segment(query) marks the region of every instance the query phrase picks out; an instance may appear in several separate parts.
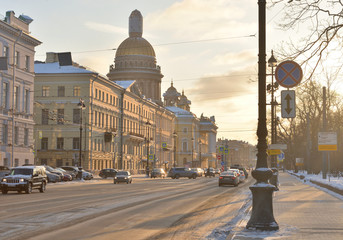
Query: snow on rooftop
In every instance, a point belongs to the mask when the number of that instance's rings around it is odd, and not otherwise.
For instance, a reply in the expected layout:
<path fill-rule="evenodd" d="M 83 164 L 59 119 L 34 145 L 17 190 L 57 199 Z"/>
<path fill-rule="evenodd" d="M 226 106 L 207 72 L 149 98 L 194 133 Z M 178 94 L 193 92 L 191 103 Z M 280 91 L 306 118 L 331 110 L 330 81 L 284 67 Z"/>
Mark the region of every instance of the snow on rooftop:
<path fill-rule="evenodd" d="M 121 81 L 116 81 L 114 82 L 123 88 L 126 89 L 132 85 L 135 81 L 136 80 L 128 80 L 124 81 L 125 80 Z"/>
<path fill-rule="evenodd" d="M 96 72 L 92 71 L 79 67 L 73 66 L 60 66 L 58 62 L 53 62 L 55 63 L 35 63 L 34 68 L 35 68 L 35 72 L 36 74 L 53 73 L 94 73 Z"/>

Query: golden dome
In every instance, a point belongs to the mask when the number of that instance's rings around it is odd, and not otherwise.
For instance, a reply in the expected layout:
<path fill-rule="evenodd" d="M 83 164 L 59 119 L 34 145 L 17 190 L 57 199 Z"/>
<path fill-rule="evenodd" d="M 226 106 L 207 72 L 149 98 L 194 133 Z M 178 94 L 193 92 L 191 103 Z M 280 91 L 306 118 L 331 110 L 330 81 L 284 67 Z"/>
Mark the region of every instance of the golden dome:
<path fill-rule="evenodd" d="M 153 48 L 149 42 L 143 38 L 141 37 L 129 37 L 121 43 L 116 52 L 116 57 L 130 55 L 143 55 L 155 57 L 155 53 Z"/>

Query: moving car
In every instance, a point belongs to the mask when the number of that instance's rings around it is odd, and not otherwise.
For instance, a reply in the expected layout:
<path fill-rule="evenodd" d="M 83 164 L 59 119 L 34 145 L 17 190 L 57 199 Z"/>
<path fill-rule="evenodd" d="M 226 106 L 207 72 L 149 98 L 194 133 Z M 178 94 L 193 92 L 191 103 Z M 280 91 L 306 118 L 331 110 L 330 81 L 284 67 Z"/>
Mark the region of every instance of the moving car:
<path fill-rule="evenodd" d="M 114 178 L 114 184 L 116 184 L 122 182 L 126 182 L 127 184 L 132 183 L 132 177 L 129 171 L 118 171 L 115 177 Z"/>
<path fill-rule="evenodd" d="M 101 178 L 106 179 L 108 177 L 115 177 L 117 172 L 118 172 L 118 171 L 112 168 L 105 168 L 107 169 L 102 169 L 99 174 L 99 175 Z"/>
<path fill-rule="evenodd" d="M 11 169 L 10 174 L 1 179 L 1 189 L 3 194 L 7 194 L 8 191 L 18 191 L 19 194 L 23 190 L 29 195 L 33 189 L 37 189 L 41 192 L 46 191 L 47 177 L 44 167 L 40 166 L 21 166 L 17 167 Z"/>
<path fill-rule="evenodd" d="M 219 177 L 219 181 L 218 183 L 219 187 L 223 185 L 232 185 L 236 187 L 238 186 L 239 182 L 239 177 L 238 177 L 236 172 L 234 171 L 229 170 L 221 173 Z"/>
<path fill-rule="evenodd" d="M 189 179 L 194 178 L 192 179 L 196 179 L 197 175 L 197 172 L 193 171 L 191 168 L 183 167 L 174 167 L 170 169 L 168 173 L 168 177 L 171 177 L 173 179 L 179 179 L 181 177 L 188 177 Z"/>
<path fill-rule="evenodd" d="M 233 164 L 235 165 L 230 166 L 230 169 L 238 169 L 243 171 L 245 175 L 246 180 L 248 177 L 248 171 L 242 166 L 238 164 Z"/>
<path fill-rule="evenodd" d="M 200 168 L 192 168 L 193 171 L 197 172 L 197 176 L 200 177 L 202 177 L 204 174 L 204 170 Z"/>
<path fill-rule="evenodd" d="M 205 174 L 205 177 L 210 176 L 208 177 L 213 177 L 211 176 L 215 177 L 215 170 L 214 169 L 210 167 L 208 170 L 207 168 L 204 174 Z"/>
<path fill-rule="evenodd" d="M 159 168 L 154 168 L 151 172 L 151 178 L 162 177 L 160 178 L 165 178 L 167 174 L 166 173 L 164 170 L 165 169 Z"/>
<path fill-rule="evenodd" d="M 240 171 L 240 177 L 239 175 L 240 182 L 244 182 L 246 178 L 244 173 L 241 169 Z"/>

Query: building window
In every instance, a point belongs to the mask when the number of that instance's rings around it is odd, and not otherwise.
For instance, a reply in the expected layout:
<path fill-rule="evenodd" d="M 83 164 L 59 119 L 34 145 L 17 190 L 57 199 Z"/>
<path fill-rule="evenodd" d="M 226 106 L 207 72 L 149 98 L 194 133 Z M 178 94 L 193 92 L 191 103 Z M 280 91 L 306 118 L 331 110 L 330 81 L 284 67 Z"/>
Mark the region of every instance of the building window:
<path fill-rule="evenodd" d="M 45 137 L 41 139 L 41 150 L 48 150 L 48 139 L 49 138 Z"/>
<path fill-rule="evenodd" d="M 107 92 L 106 97 L 106 103 L 110 102 L 109 101 L 109 96 Z"/>
<path fill-rule="evenodd" d="M 106 93 L 102 92 L 102 101 L 105 101 L 105 94 Z"/>
<path fill-rule="evenodd" d="M 49 95 L 50 87 L 48 86 L 43 86 L 42 89 L 42 96 L 44 97 L 48 97 Z"/>
<path fill-rule="evenodd" d="M 8 125 L 4 124 L 3 123 L 2 130 L 2 142 L 5 144 L 9 143 L 8 142 Z"/>
<path fill-rule="evenodd" d="M 61 150 L 62 149 L 64 148 L 64 138 L 57 138 L 57 149 Z"/>
<path fill-rule="evenodd" d="M 81 109 L 73 109 L 73 123 L 78 124 L 80 124 L 81 120 L 80 117 Z"/>
<path fill-rule="evenodd" d="M 29 112 L 30 106 L 29 108 L 30 100 L 30 93 L 28 89 L 25 89 L 24 96 L 25 94 L 24 98 L 25 102 L 24 103 L 24 112 L 27 113 Z"/>
<path fill-rule="evenodd" d="M 2 103 L 2 107 L 7 109 L 8 107 L 8 84 L 9 83 L 5 82 L 3 84 L 3 90 Z"/>
<path fill-rule="evenodd" d="M 187 142 L 183 142 L 182 145 L 182 150 L 183 152 L 187 152 L 188 150 Z"/>
<path fill-rule="evenodd" d="M 78 86 L 74 86 L 73 92 L 73 96 L 80 96 L 81 94 L 80 95 L 81 88 Z"/>
<path fill-rule="evenodd" d="M 30 129 L 26 128 L 24 130 L 24 145 L 27 146 L 29 145 L 29 130 Z"/>
<path fill-rule="evenodd" d="M 3 48 L 3 56 L 8 58 L 9 56 L 9 47 L 5 46 Z"/>
<path fill-rule="evenodd" d="M 19 159 L 16 158 L 15 161 L 14 165 L 15 163 L 15 167 L 19 166 Z"/>
<path fill-rule="evenodd" d="M 63 86 L 58 86 L 58 97 L 64 97 L 65 95 L 65 87 Z"/>
<path fill-rule="evenodd" d="M 18 110 L 19 108 L 19 88 L 17 85 L 14 89 L 14 106 L 15 110 Z"/>
<path fill-rule="evenodd" d="M 74 138 L 73 139 L 73 149 L 80 149 L 80 138 L 78 137 Z"/>
<path fill-rule="evenodd" d="M 57 112 L 57 124 L 59 124 L 63 125 L 64 123 L 64 109 L 58 109 Z"/>
<path fill-rule="evenodd" d="M 15 145 L 18 145 L 19 141 L 19 127 L 15 126 L 14 131 L 14 141 Z"/>
<path fill-rule="evenodd" d="M 25 70 L 29 71 L 30 69 L 30 56 L 25 56 Z"/>
<path fill-rule="evenodd" d="M 18 51 L 16 51 L 15 54 L 15 65 L 19 67 L 20 65 L 19 66 L 20 62 L 20 55 Z"/>
<path fill-rule="evenodd" d="M 47 109 L 42 109 L 42 125 L 48 125 L 49 119 L 49 110 Z"/>
<path fill-rule="evenodd" d="M 97 122 L 98 118 L 97 120 L 98 116 L 98 112 L 96 111 L 94 111 L 94 125 L 97 126 Z"/>
<path fill-rule="evenodd" d="M 29 159 L 25 159 L 25 164 L 29 164 Z"/>
<path fill-rule="evenodd" d="M 98 98 L 98 89 L 95 89 L 95 98 Z"/>
<path fill-rule="evenodd" d="M 183 128 L 183 132 L 186 133 L 187 133 L 187 128 Z"/>

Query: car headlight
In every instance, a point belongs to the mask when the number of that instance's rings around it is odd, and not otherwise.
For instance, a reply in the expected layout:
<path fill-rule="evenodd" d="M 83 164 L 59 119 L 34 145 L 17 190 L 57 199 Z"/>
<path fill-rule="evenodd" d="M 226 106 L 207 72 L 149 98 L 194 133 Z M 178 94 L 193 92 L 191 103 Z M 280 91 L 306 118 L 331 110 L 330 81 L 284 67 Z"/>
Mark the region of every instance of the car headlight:
<path fill-rule="evenodd" d="M 117 179 L 117 177 L 114 177 L 114 179 Z"/>
<path fill-rule="evenodd" d="M 24 179 L 19 179 L 19 182 L 24 182 Z"/>
<path fill-rule="evenodd" d="M 2 179 L 2 182 L 7 182 L 7 179 Z"/>

